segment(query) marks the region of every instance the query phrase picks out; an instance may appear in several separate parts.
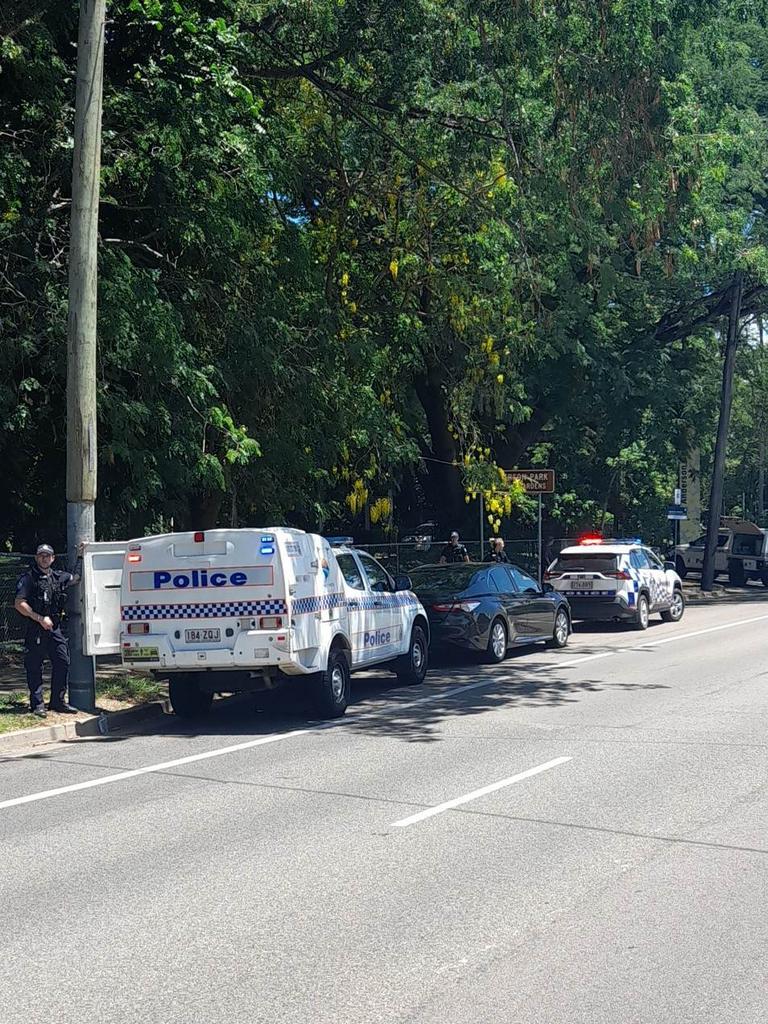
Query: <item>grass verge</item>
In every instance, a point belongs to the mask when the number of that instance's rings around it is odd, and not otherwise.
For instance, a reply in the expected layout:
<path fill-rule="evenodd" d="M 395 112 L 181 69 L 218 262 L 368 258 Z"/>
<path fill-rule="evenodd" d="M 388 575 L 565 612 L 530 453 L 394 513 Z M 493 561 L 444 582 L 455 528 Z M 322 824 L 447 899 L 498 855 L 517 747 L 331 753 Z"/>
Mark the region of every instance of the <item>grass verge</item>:
<path fill-rule="evenodd" d="M 100 698 L 132 704 L 141 704 L 164 698 L 167 694 L 167 686 L 162 682 L 148 676 L 126 674 L 103 680 L 97 681 L 96 688 L 97 701 Z"/>
<path fill-rule="evenodd" d="M 0 734 L 12 731 L 41 725 L 44 722 L 30 713 L 28 694 L 21 691 L 0 694 Z"/>

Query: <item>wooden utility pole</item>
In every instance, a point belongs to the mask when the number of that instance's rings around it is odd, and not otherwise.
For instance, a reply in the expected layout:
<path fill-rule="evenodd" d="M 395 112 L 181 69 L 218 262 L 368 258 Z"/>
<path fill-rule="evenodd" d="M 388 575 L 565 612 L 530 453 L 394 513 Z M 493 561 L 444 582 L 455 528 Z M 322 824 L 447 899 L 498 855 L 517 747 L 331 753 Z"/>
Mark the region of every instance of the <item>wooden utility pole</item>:
<path fill-rule="evenodd" d="M 727 336 L 724 359 L 720 409 L 709 508 L 709 513 L 701 583 L 701 590 L 712 591 L 715 571 L 715 555 L 720 524 L 720 514 L 722 505 L 725 461 L 732 402 L 734 372 L 743 294 L 743 271 L 737 271 L 732 284 Z"/>
<path fill-rule="evenodd" d="M 97 307 L 97 256 L 100 183 L 102 100 L 106 0 L 81 0 L 79 20 L 69 275 L 68 355 L 67 362 L 67 536 L 70 564 L 74 563 L 79 543 L 95 539 L 95 506 L 97 483 L 96 354 Z M 71 655 L 69 702 L 82 710 L 92 710 L 95 704 L 94 659 L 83 655 L 82 588 L 78 588 L 69 614 Z"/>

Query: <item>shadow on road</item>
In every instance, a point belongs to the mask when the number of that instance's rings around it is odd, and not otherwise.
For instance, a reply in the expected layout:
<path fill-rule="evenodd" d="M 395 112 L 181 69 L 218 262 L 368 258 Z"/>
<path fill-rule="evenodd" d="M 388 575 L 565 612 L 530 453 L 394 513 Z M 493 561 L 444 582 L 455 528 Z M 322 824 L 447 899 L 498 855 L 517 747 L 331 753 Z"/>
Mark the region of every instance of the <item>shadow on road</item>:
<path fill-rule="evenodd" d="M 293 680 L 284 688 L 255 695 L 237 695 L 216 700 L 209 716 L 199 721 L 186 722 L 171 715 L 151 720 L 137 733 L 76 740 L 71 744 L 120 743 L 136 735 L 153 735 L 179 739 L 221 738 L 233 743 L 303 728 L 339 729 L 358 738 L 394 737 L 406 742 L 431 743 L 441 740 L 446 723 L 503 709 L 555 708 L 578 702 L 587 695 L 605 690 L 654 690 L 667 688 L 662 682 L 626 683 L 620 681 L 570 678 L 557 670 L 558 659 L 572 664 L 575 651 L 550 652 L 539 646 L 512 651 L 502 665 L 485 665 L 469 654 L 438 654 L 424 685 L 412 688 L 402 686 L 395 676 L 380 670 L 353 676 L 353 700 L 344 718 L 331 722 L 318 721 L 309 695 L 301 680 Z M 615 650 L 614 646 L 599 642 L 596 636 L 596 642 L 579 647 L 577 658 Z M 43 750 L 27 756 L 44 759 L 49 755 Z M 171 756 L 178 757 L 178 747 Z"/>

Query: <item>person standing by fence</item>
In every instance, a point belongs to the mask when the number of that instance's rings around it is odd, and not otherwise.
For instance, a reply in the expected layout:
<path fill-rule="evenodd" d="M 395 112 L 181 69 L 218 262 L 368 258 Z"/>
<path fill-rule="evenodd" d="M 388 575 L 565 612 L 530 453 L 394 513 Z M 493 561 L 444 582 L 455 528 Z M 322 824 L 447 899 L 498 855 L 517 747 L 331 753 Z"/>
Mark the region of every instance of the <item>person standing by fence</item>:
<path fill-rule="evenodd" d="M 484 560 L 489 562 L 504 563 L 509 563 L 509 559 L 504 549 L 505 545 L 503 538 L 498 537 L 493 539 L 492 537 L 493 545 L 491 550 Z"/>
<path fill-rule="evenodd" d="M 25 637 L 25 667 L 32 711 L 37 717 L 47 717 L 43 694 L 44 686 L 42 672 L 44 660 L 51 661 L 51 690 L 49 710 L 67 713 L 77 713 L 67 702 L 68 671 L 70 662 L 68 640 L 62 630 L 68 588 L 80 581 L 79 568 L 82 552 L 78 550 L 78 563 L 73 572 L 52 569 L 55 556 L 53 548 L 46 543 L 37 547 L 34 565 L 17 582 L 14 607 L 27 621 Z"/>
<path fill-rule="evenodd" d="M 470 560 L 468 552 L 465 546 L 460 543 L 458 531 L 452 531 L 449 542 L 444 546 L 439 560 L 440 564 L 449 564 L 461 562 L 469 562 Z"/>

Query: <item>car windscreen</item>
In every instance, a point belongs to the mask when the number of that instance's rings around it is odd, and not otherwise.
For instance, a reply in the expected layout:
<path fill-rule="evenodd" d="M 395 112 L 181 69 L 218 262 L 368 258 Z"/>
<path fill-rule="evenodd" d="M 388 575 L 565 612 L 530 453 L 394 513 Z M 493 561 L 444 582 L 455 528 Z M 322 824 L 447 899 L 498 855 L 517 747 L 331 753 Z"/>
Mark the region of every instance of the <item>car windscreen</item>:
<path fill-rule="evenodd" d="M 615 572 L 618 567 L 618 555 L 585 552 L 584 554 L 561 554 L 557 559 L 551 572 L 560 572 L 583 571 L 601 573 L 608 573 Z"/>
<path fill-rule="evenodd" d="M 412 588 L 416 593 L 420 591 L 426 593 L 462 593 L 470 589 L 477 590 L 478 587 L 487 589 L 487 570 L 479 569 L 475 566 L 457 564 L 436 568 L 413 569 L 410 573 Z"/>

